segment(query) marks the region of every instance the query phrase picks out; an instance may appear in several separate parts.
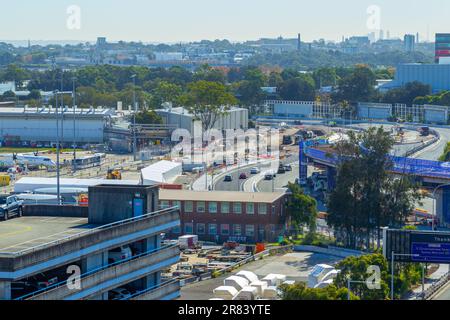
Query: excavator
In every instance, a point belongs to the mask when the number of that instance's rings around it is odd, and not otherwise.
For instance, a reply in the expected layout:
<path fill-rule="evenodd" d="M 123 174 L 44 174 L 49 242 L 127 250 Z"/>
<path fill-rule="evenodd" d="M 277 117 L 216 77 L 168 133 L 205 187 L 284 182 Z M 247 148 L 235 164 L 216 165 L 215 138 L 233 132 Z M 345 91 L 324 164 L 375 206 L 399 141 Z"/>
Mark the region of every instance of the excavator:
<path fill-rule="evenodd" d="M 107 179 L 110 180 L 122 180 L 122 178 L 120 170 L 116 169 L 109 169 L 107 173 Z"/>

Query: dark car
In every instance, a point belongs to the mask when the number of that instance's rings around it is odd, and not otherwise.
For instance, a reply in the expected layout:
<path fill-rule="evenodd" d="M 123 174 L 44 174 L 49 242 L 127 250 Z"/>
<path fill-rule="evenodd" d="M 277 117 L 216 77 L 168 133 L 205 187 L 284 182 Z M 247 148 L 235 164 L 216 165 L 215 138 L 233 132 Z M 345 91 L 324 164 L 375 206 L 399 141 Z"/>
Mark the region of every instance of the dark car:
<path fill-rule="evenodd" d="M 267 173 L 269 174 L 265 174 L 264 179 L 267 180 L 272 180 L 274 179 L 274 175 L 271 173 Z"/>
<path fill-rule="evenodd" d="M 224 177 L 224 181 L 227 182 L 231 182 L 233 179 L 231 175 L 227 175 Z"/>
<path fill-rule="evenodd" d="M 0 217 L 1 217 L 5 220 L 13 216 L 22 216 L 23 208 L 23 201 L 18 199 L 16 196 L 8 196 L 10 197 L 6 197 L 0 198 Z"/>
<path fill-rule="evenodd" d="M 278 172 L 276 173 L 280 174 L 284 174 L 286 171 L 284 166 L 282 165 L 280 165 L 278 169 Z"/>
<path fill-rule="evenodd" d="M 285 171 L 292 171 L 292 166 L 288 164 L 289 165 L 285 165 L 284 167 Z"/>
<path fill-rule="evenodd" d="M 241 173 L 239 177 L 239 179 L 244 180 L 248 178 L 246 173 Z"/>

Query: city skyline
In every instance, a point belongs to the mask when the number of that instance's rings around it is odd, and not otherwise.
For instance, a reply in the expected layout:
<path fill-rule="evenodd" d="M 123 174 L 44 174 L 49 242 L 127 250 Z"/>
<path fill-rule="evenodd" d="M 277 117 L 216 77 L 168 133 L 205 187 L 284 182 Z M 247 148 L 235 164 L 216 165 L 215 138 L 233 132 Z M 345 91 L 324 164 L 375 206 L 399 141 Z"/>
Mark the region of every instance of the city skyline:
<path fill-rule="evenodd" d="M 445 21 L 450 11 L 450 2 L 443 0 L 431 0 L 432 3 L 424 4 L 417 0 L 386 1 L 346 0 L 346 5 L 332 1 L 317 3 L 308 3 L 304 1 L 282 0 L 275 5 L 267 0 L 249 0 L 244 3 L 234 0 L 228 1 L 218 0 L 213 3 L 202 0 L 188 3 L 177 0 L 169 0 L 161 3 L 133 0 L 136 10 L 125 10 L 123 3 L 116 0 L 99 0 L 94 3 L 83 0 L 73 2 L 64 0 L 52 5 L 49 0 L 43 0 L 38 3 L 24 1 L 7 4 L 9 14 L 2 18 L 0 33 L 0 39 L 7 41 L 23 40 L 40 41 L 73 41 L 78 42 L 93 41 L 100 36 L 106 37 L 111 41 L 141 41 L 147 43 L 165 43 L 186 42 L 204 40 L 227 39 L 234 42 L 282 36 L 286 38 L 295 38 L 298 32 L 302 34 L 302 40 L 309 41 L 322 38 L 333 41 L 339 41 L 344 37 L 355 35 L 367 35 L 374 32 L 378 35 L 381 28 L 385 35 L 389 32 L 392 38 L 403 38 L 404 34 L 420 34 L 420 40 L 434 40 L 434 33 L 446 31 Z M 0 4 L 6 5 L 5 0 L 0 0 Z"/>

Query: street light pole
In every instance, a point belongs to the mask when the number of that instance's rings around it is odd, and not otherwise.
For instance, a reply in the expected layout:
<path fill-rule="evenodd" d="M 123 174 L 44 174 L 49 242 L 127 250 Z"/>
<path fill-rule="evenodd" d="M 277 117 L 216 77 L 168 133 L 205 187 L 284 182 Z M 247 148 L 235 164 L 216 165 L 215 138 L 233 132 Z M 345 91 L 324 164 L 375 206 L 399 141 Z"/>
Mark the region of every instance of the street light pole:
<path fill-rule="evenodd" d="M 75 112 L 76 104 L 76 99 L 75 84 L 76 78 L 74 77 L 72 78 L 73 84 L 72 92 L 73 96 L 72 100 L 73 112 L 73 160 L 74 158 L 73 168 L 74 174 L 76 170 L 76 110 Z"/>
<path fill-rule="evenodd" d="M 136 82 L 136 74 L 135 74 L 130 77 L 133 79 L 133 110 L 134 108 L 133 117 L 133 129 L 132 127 L 133 133 L 133 158 L 135 162 L 136 160 L 137 145 L 136 128 L 136 114 L 137 110 L 136 101 L 136 88 L 135 90 Z"/>
<path fill-rule="evenodd" d="M 56 109 L 55 107 L 56 123 L 57 138 L 56 153 L 56 161 L 57 169 L 56 167 L 57 173 L 57 198 L 58 204 L 61 204 L 60 193 L 60 147 L 59 126 L 59 118 L 58 107 L 59 109 L 58 100 L 58 90 L 54 91 L 55 97 L 55 101 Z"/>
<path fill-rule="evenodd" d="M 394 264 L 395 256 L 402 256 L 417 257 L 420 255 L 416 254 L 396 254 L 393 250 L 391 253 L 391 300 L 394 300 Z"/>

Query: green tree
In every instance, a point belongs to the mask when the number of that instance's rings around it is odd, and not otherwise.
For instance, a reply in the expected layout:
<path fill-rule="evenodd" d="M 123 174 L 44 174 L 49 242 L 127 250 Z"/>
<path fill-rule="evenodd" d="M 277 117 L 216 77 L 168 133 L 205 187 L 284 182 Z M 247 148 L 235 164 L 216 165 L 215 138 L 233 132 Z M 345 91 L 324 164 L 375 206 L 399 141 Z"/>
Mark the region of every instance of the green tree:
<path fill-rule="evenodd" d="M 199 81 L 204 80 L 202 81 L 218 82 L 224 84 L 225 84 L 226 80 L 225 73 L 220 70 L 213 68 L 210 66 L 206 64 L 204 64 L 195 72 L 194 77 L 194 81 Z"/>
<path fill-rule="evenodd" d="M 139 124 L 162 124 L 162 118 L 153 110 L 144 110 L 146 111 L 141 111 L 137 113 L 136 114 L 136 123 Z"/>
<path fill-rule="evenodd" d="M 376 79 L 375 75 L 371 69 L 366 66 L 360 65 L 354 69 L 352 73 L 346 76 L 339 81 L 338 88 L 338 92 L 333 95 L 333 101 L 341 101 L 346 100 L 350 102 L 361 102 L 372 101 L 376 93 L 375 89 Z"/>
<path fill-rule="evenodd" d="M 369 254 L 371 255 L 353 256 L 346 258 L 338 263 L 336 267 L 340 272 L 337 276 L 334 282 L 337 288 L 346 288 L 348 284 L 348 279 L 356 282 L 351 283 L 351 291 L 362 300 L 383 300 L 388 298 L 390 290 L 389 288 L 390 278 L 389 270 L 387 261 L 382 254 Z M 366 283 L 367 279 L 373 275 L 369 267 L 371 266 L 375 266 L 379 267 L 381 279 L 379 285 L 380 289 L 373 289 L 368 287 Z M 357 283 L 357 281 L 364 282 L 362 283 Z"/>
<path fill-rule="evenodd" d="M 306 101 L 310 101 L 315 100 L 315 86 L 314 82 L 312 78 L 300 77 L 296 77 L 298 78 L 293 78 L 285 81 L 281 86 L 279 93 L 282 99 L 287 100 Z"/>
<path fill-rule="evenodd" d="M 195 118 L 201 121 L 203 131 L 205 132 L 213 128 L 220 116 L 227 114 L 231 105 L 237 104 L 236 98 L 230 93 L 228 88 L 223 83 L 200 80 L 200 81 L 194 82 L 188 85 L 188 89 L 187 93 L 181 96 L 179 100 L 182 105 L 186 106 L 189 112 L 193 114 Z"/>
<path fill-rule="evenodd" d="M 182 89 L 181 86 L 165 81 L 159 81 L 156 86 L 156 88 L 152 90 L 151 95 L 152 93 L 151 107 L 158 108 L 165 102 L 170 102 L 175 105 L 182 93 Z"/>
<path fill-rule="evenodd" d="M 291 221 L 291 223 L 299 229 L 300 227 L 305 225 L 309 227 L 309 233 L 314 234 L 316 230 L 316 221 L 318 214 L 317 207 L 317 203 L 315 199 L 305 194 L 301 187 L 297 184 L 293 183 L 289 183 L 288 188 L 290 192 L 289 200 L 287 204 L 287 213 Z"/>
<path fill-rule="evenodd" d="M 398 178 L 390 175 L 389 171 L 392 167 L 392 162 L 389 153 L 394 143 L 393 138 L 382 128 L 371 128 L 361 133 L 349 132 L 349 140 L 340 142 L 336 145 L 336 152 L 338 161 L 336 186 L 329 196 L 328 203 L 329 213 L 327 217 L 328 224 L 334 228 L 338 238 L 342 239 L 351 248 L 362 247 L 362 243 L 365 237 L 366 248 L 371 248 L 372 244 L 371 238 L 375 229 L 377 236 L 377 246 L 380 247 L 380 227 L 385 226 L 397 226 L 405 222 L 406 217 L 412 210 L 416 201 L 421 199 L 417 185 L 407 177 Z"/>
<path fill-rule="evenodd" d="M 300 282 L 293 285 L 283 285 L 279 287 L 281 292 L 280 296 L 282 300 L 344 300 L 348 300 L 348 292 L 346 288 L 340 288 L 338 289 L 335 285 L 331 285 L 324 288 L 308 288 L 305 283 Z M 351 300 L 359 300 L 358 297 L 353 294 L 350 295 Z"/>
<path fill-rule="evenodd" d="M 393 89 L 389 91 L 382 97 L 381 101 L 387 103 L 392 103 L 390 104 L 399 103 L 406 104 L 410 106 L 414 103 L 414 100 L 418 97 L 422 97 L 431 94 L 431 87 L 416 81 L 414 82 L 407 83 L 407 84 L 400 88 Z"/>

